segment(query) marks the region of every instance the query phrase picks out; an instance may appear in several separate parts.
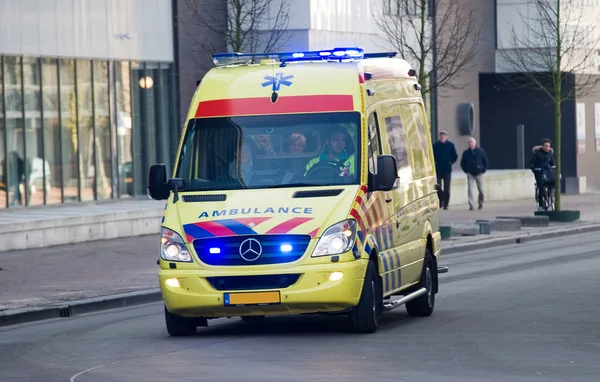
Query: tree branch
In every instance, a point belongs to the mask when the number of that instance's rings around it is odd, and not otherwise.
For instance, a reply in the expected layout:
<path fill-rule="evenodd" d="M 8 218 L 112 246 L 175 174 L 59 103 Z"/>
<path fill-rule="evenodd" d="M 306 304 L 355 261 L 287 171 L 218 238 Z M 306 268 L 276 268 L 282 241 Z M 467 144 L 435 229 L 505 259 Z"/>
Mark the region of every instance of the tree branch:
<path fill-rule="evenodd" d="M 464 88 L 465 84 L 460 82 L 460 75 L 465 71 L 470 69 L 475 55 L 481 32 L 481 26 L 475 16 L 470 4 L 459 0 L 435 0 L 437 5 L 436 30 L 436 47 L 437 59 L 434 67 L 432 60 L 433 46 L 431 38 L 431 23 L 429 5 L 429 0 L 416 0 L 416 8 L 408 7 L 412 2 L 393 0 L 398 2 L 398 14 L 392 14 L 388 7 L 378 5 L 375 9 L 384 9 L 374 16 L 375 22 L 387 41 L 398 51 L 401 57 L 409 62 L 414 67 L 419 69 L 418 78 L 422 86 L 422 94 L 425 95 L 435 88 L 442 89 L 457 89 Z M 437 74 L 437 84 L 431 84 L 428 80 L 433 69 Z"/>

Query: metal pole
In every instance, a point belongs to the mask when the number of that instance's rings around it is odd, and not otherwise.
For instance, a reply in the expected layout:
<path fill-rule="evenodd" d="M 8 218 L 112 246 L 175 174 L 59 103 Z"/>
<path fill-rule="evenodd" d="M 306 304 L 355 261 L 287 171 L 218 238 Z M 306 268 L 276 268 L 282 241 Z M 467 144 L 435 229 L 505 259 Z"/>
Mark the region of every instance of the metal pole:
<path fill-rule="evenodd" d="M 525 169 L 525 162 L 524 139 L 524 125 L 519 123 L 516 127 L 516 134 L 517 132 L 516 140 L 517 146 L 516 144 L 517 150 L 517 169 Z"/>

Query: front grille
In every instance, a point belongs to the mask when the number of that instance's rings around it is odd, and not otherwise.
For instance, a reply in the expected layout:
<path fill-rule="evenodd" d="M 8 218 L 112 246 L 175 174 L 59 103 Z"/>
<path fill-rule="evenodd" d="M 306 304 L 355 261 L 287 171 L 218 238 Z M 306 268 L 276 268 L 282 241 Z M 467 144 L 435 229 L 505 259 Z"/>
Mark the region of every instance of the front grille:
<path fill-rule="evenodd" d="M 214 266 L 243 266 L 277 264 L 287 263 L 299 260 L 304 254 L 308 246 L 311 239 L 311 235 L 300 235 L 286 234 L 284 235 L 250 235 L 210 238 L 198 239 L 194 240 L 193 245 L 196 252 L 199 258 L 203 263 Z M 254 241 L 252 244 L 253 253 L 244 253 L 245 259 L 240 253 L 240 247 L 245 240 L 255 239 L 260 245 L 261 251 L 260 256 L 256 256 L 256 252 L 259 247 Z M 291 246 L 291 250 L 286 252 L 282 251 L 282 245 Z M 246 250 L 249 242 L 245 242 Z"/>
<path fill-rule="evenodd" d="M 344 190 L 342 189 L 332 189 L 328 190 L 319 190 L 299 191 L 295 192 L 292 197 L 295 198 L 305 198 L 328 197 L 336 196 L 340 195 Z"/>
<path fill-rule="evenodd" d="M 209 195 L 185 195 L 182 197 L 184 202 L 188 202 L 192 203 L 197 202 L 218 202 L 225 201 L 226 199 L 226 195 L 224 194 L 214 194 Z"/>
<path fill-rule="evenodd" d="M 228 290 L 251 290 L 274 289 L 283 289 L 292 285 L 298 281 L 300 274 L 282 274 L 280 275 L 265 275 L 243 276 L 210 277 L 207 277 L 207 281 L 216 289 L 221 291 Z"/>

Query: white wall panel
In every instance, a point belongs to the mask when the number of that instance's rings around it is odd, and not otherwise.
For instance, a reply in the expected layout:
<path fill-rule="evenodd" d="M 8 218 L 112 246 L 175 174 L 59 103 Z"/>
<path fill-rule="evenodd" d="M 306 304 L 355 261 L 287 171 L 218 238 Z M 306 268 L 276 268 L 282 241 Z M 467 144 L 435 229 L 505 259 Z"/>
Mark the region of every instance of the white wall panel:
<path fill-rule="evenodd" d="M 56 12 L 57 48 L 55 55 L 60 56 L 75 56 L 74 48 L 75 46 L 75 38 L 74 27 L 75 19 L 73 11 L 74 7 L 73 2 L 79 0 L 57 0 Z"/>
<path fill-rule="evenodd" d="M 82 58 L 152 61 L 173 61 L 172 22 L 171 0 L 0 0 L 0 54 L 37 55 Z"/>
<path fill-rule="evenodd" d="M 73 0 L 73 27 L 74 39 L 73 54 L 78 57 L 82 57 L 87 58 L 92 57 L 91 46 L 91 28 L 85 26 L 90 25 L 89 8 L 89 4 L 90 0 Z"/>
<path fill-rule="evenodd" d="M 372 33 L 375 31 L 373 23 L 371 19 L 371 0 L 311 0 L 311 29 L 316 30 L 323 30 L 341 32 L 364 33 Z"/>
<path fill-rule="evenodd" d="M 21 38 L 20 34 L 21 30 L 19 26 L 20 22 L 20 3 L 12 0 L 0 0 L 0 38 L 3 42 L 0 46 L 2 50 L 5 54 L 20 54 L 21 50 Z"/>
<path fill-rule="evenodd" d="M 90 49 L 91 56 L 100 57 L 105 57 L 109 56 L 108 45 L 109 38 L 108 19 L 108 5 L 106 1 L 88 0 L 88 11 L 89 23 L 91 27 L 89 39 L 90 43 Z"/>
<path fill-rule="evenodd" d="M 387 51 L 391 50 L 384 45 L 388 42 L 382 40 L 376 35 L 360 33 L 326 31 L 319 31 L 311 30 L 309 34 L 309 49 L 312 50 L 331 49 L 336 47 L 355 46 L 361 47 L 367 52 L 377 52 Z"/>
<path fill-rule="evenodd" d="M 39 55 L 54 55 L 59 50 L 58 39 L 58 32 L 59 28 L 58 19 L 59 16 L 57 10 L 58 4 L 57 0 L 38 0 L 38 6 L 39 12 L 37 13 L 39 24 Z"/>
<path fill-rule="evenodd" d="M 31 11 L 38 8 L 38 0 L 19 0 L 19 5 L 20 11 L 18 16 L 20 35 L 20 44 L 23 51 L 31 52 L 35 55 L 39 55 L 40 49 L 40 43 L 39 16 L 39 12 L 33 12 Z"/>

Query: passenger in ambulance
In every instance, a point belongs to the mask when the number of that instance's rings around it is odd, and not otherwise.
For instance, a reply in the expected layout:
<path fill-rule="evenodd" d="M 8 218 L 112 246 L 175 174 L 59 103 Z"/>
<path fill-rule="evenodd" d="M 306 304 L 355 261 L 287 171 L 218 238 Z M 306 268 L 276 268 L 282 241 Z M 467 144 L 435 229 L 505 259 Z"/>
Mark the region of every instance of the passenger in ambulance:
<path fill-rule="evenodd" d="M 256 146 L 252 140 L 248 139 L 244 139 L 240 148 L 234 154 L 234 160 L 230 164 L 228 170 L 229 170 L 229 174 L 233 179 L 243 181 L 247 183 L 253 175 L 254 159 L 256 150 Z"/>
<path fill-rule="evenodd" d="M 288 140 L 289 148 L 289 152 L 293 154 L 294 153 L 303 153 L 306 145 L 306 137 L 302 134 L 298 133 L 294 133 L 292 134 L 291 134 Z"/>
<path fill-rule="evenodd" d="M 272 142 L 271 141 L 271 136 L 267 134 L 262 134 L 255 136 L 254 140 L 258 149 L 259 153 L 262 155 L 274 155 L 275 153 Z"/>
<path fill-rule="evenodd" d="M 325 148 L 320 155 L 310 160 L 306 166 L 305 176 L 309 175 L 309 171 L 314 168 L 316 173 L 317 167 L 333 174 L 336 167 L 339 171 L 338 176 L 345 176 L 354 174 L 354 154 L 351 143 L 351 139 L 347 131 L 342 126 L 335 126 L 330 132 L 325 142 Z"/>

